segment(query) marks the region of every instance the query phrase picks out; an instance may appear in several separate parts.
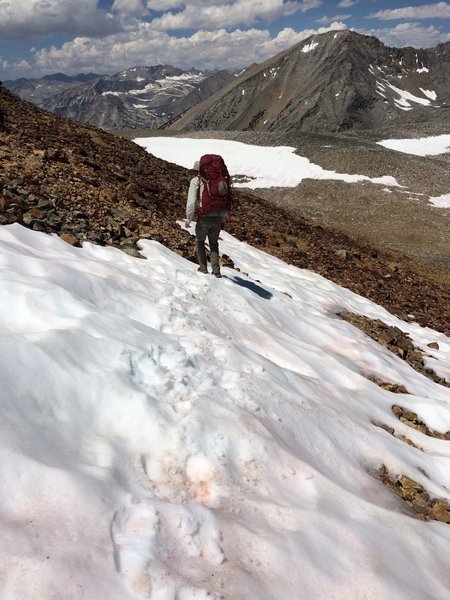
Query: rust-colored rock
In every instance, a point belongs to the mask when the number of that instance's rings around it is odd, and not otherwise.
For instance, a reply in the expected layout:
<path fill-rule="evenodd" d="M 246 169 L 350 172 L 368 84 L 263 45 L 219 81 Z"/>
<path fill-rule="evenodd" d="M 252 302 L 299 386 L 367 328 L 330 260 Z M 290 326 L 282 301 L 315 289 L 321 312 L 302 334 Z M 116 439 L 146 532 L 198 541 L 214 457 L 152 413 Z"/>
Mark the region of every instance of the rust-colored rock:
<path fill-rule="evenodd" d="M 444 501 L 436 500 L 432 506 L 429 514 L 430 518 L 439 521 L 450 524 L 450 504 Z"/>
<path fill-rule="evenodd" d="M 435 520 L 450 524 L 450 503 L 441 499 L 431 498 L 422 485 L 416 482 L 405 475 L 394 477 L 389 473 L 385 465 L 382 465 L 379 470 L 380 479 L 384 485 L 404 500 L 405 504 L 422 520 Z"/>
<path fill-rule="evenodd" d="M 62 240 L 71 245 L 79 245 L 79 241 L 77 237 L 74 235 L 70 233 L 65 232 L 60 235 L 60 236 Z"/>

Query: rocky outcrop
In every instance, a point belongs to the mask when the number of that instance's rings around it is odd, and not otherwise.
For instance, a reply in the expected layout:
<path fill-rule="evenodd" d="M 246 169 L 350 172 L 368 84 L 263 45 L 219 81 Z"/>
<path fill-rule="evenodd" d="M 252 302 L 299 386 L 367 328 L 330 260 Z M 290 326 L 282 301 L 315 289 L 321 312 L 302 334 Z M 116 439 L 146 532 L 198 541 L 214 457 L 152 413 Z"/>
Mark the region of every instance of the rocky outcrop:
<path fill-rule="evenodd" d="M 357 327 L 373 339 L 388 349 L 406 362 L 415 370 L 438 384 L 450 387 L 450 383 L 446 382 L 444 378 L 440 377 L 431 369 L 425 366 L 425 360 L 426 354 L 418 348 L 414 346 L 411 339 L 408 334 L 402 331 L 397 327 L 388 325 L 379 320 L 373 320 L 361 315 L 358 315 L 344 311 L 338 315 L 348 322 Z M 405 321 L 410 321 L 416 318 L 412 315 L 401 315 Z M 439 349 L 439 345 L 435 342 L 431 342 L 428 347 Z"/>
<path fill-rule="evenodd" d="M 193 239 L 177 225 L 176 220 L 184 218 L 187 170 L 157 159 L 135 144 L 94 127 L 77 123 L 41 110 L 19 99 L 0 86 L 0 111 L 4 116 L 4 130 L 0 132 L 0 224 L 17 223 L 36 230 L 59 235 L 69 243 L 79 245 L 86 241 L 104 245 L 114 245 L 137 255 L 137 241 L 141 238 L 155 239 L 190 260 L 195 260 Z M 338 231 L 315 224 L 246 193 L 234 191 L 233 210 L 227 229 L 231 234 L 295 266 L 310 269 L 372 300 L 401 316 L 414 314 L 417 322 L 448 334 L 450 319 L 450 291 L 433 270 L 420 268 L 409 257 L 370 246 L 363 240 L 353 239 Z"/>
<path fill-rule="evenodd" d="M 232 84 L 201 104 L 196 106 L 169 127 L 176 130 L 242 130 L 308 132 L 333 132 L 350 130 L 379 128 L 397 122 L 441 120 L 449 121 L 450 91 L 450 42 L 426 50 L 387 48 L 375 37 L 364 36 L 350 31 L 342 31 L 315 35 L 246 72 Z"/>
<path fill-rule="evenodd" d="M 405 475 L 392 476 L 388 471 L 385 465 L 382 465 L 379 470 L 380 478 L 384 485 L 401 498 L 402 498 L 408 508 L 412 511 L 422 520 L 434 520 L 450 524 L 450 504 L 444 499 L 433 498 L 425 489 L 423 486 Z"/>

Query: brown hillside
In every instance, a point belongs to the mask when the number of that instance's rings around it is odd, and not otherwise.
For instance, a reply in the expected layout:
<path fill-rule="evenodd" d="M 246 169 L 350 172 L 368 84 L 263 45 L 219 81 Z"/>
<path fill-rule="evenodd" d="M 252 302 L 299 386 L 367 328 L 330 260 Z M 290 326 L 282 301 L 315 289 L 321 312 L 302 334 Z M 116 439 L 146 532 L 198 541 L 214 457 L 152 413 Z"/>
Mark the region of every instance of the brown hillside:
<path fill-rule="evenodd" d="M 176 220 L 183 217 L 186 191 L 183 185 L 189 175 L 186 170 L 155 158 L 133 143 L 90 126 L 78 124 L 43 111 L 13 96 L 0 85 L 0 224 L 19 223 L 40 231 L 56 233 L 71 243 L 79 244 L 86 240 L 104 245 L 115 244 L 133 253 L 137 239 L 145 237 L 157 240 L 187 258 L 193 259 L 194 250 L 192 239 L 176 225 Z M 371 247 L 362 240 L 352 239 L 340 232 L 313 224 L 249 194 L 236 192 L 232 216 L 226 229 L 239 238 L 292 264 L 319 272 L 326 277 L 371 299 L 404 318 L 412 314 L 418 322 L 448 334 L 450 330 L 450 289 L 445 275 L 415 263 L 407 257 Z"/>

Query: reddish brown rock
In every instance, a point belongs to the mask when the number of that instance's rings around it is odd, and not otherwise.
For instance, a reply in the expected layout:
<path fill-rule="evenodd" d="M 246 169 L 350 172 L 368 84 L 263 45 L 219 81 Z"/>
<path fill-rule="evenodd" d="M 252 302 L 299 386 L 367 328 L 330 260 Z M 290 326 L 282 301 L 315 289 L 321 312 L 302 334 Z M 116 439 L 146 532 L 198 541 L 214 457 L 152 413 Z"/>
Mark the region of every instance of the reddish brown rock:
<path fill-rule="evenodd" d="M 77 237 L 74 235 L 70 233 L 65 232 L 60 235 L 60 236 L 62 240 L 71 245 L 79 245 L 79 241 Z"/>

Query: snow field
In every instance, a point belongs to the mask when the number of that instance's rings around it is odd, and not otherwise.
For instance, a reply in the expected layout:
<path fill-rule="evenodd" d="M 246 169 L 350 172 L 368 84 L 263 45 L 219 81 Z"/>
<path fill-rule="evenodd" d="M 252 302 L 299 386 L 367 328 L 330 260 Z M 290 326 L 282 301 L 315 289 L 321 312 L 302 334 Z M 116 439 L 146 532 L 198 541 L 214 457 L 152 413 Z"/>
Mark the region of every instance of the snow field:
<path fill-rule="evenodd" d="M 271 187 L 295 187 L 305 178 L 340 180 L 350 183 L 364 181 L 382 185 L 399 186 L 398 182 L 391 176 L 372 178 L 362 175 L 343 174 L 326 170 L 310 162 L 307 158 L 294 154 L 296 148 L 288 146 L 269 147 L 246 144 L 229 140 L 211 139 L 202 139 L 171 137 L 153 137 L 149 138 L 137 138 L 133 141 L 144 148 L 154 156 L 190 169 L 202 154 L 211 153 L 220 154 L 224 159 L 231 175 L 246 175 L 250 180 L 244 183 L 236 182 L 234 187 L 242 187 L 253 189 Z"/>
<path fill-rule="evenodd" d="M 399 139 L 380 140 L 377 144 L 396 151 L 421 156 L 435 156 L 446 153 L 450 151 L 450 135 L 442 135 L 423 138 Z M 429 203 L 439 208 L 450 208 L 450 194 L 443 194 L 439 196 L 429 198 Z M 433 93 L 422 90 L 426 96 Z"/>
<path fill-rule="evenodd" d="M 424 138 L 394 139 L 382 140 L 376 143 L 390 149 L 420 156 L 436 156 L 450 151 L 450 134 L 444 134 L 446 135 L 433 136 Z"/>
<path fill-rule="evenodd" d="M 450 427 L 450 390 L 427 379 L 335 315 L 345 309 L 399 326 L 421 347 L 436 340 L 441 349 L 430 351 L 429 365 L 450 378 L 450 342 L 444 335 L 397 319 L 378 306 L 310 272 L 292 267 L 222 233 L 221 251 L 230 255 L 242 272 L 224 268 L 222 281 L 197 273 L 196 266 L 154 242 L 142 241 L 144 261 L 118 251 L 88 244 L 77 250 L 58 239 L 14 225 L 0 228 L 0 334 L 1 412 L 0 565 L 3 600 L 47 598 L 187 600 L 215 598 L 268 600 L 272 598 L 399 599 L 448 598 L 450 530 L 444 523 L 416 521 L 375 477 L 382 463 L 393 473 L 403 473 L 423 484 L 433 496 L 450 499 L 450 449 L 445 441 L 429 438 L 399 422 L 390 411 L 394 402 L 417 412 L 431 428 L 446 432 Z M 411 394 L 391 394 L 367 380 L 368 375 L 405 385 Z M 425 450 L 410 447 L 374 424 L 389 424 Z"/>
<path fill-rule="evenodd" d="M 429 200 L 432 205 L 442 208 L 450 208 L 450 194 L 445 194 L 435 197 L 430 197 Z"/>
<path fill-rule="evenodd" d="M 167 137 L 154 137 L 150 138 L 137 138 L 132 140 L 155 156 L 162 159 L 190 169 L 201 154 L 214 153 L 222 155 L 232 176 L 243 175 L 247 181 L 235 180 L 234 187 L 254 189 L 272 187 L 296 187 L 305 179 L 338 180 L 350 183 L 365 181 L 378 185 L 402 188 L 393 176 L 385 175 L 374 179 L 363 175 L 338 173 L 326 170 L 310 162 L 307 158 L 294 154 L 297 148 L 288 146 L 271 147 L 251 145 L 228 140 Z M 443 154 L 448 151 L 450 146 L 450 134 L 426 138 L 398 140 L 381 140 L 378 144 L 390 149 L 422 156 Z M 441 196 L 429 198 L 429 202 L 440 209 L 450 207 L 449 193 Z"/>

